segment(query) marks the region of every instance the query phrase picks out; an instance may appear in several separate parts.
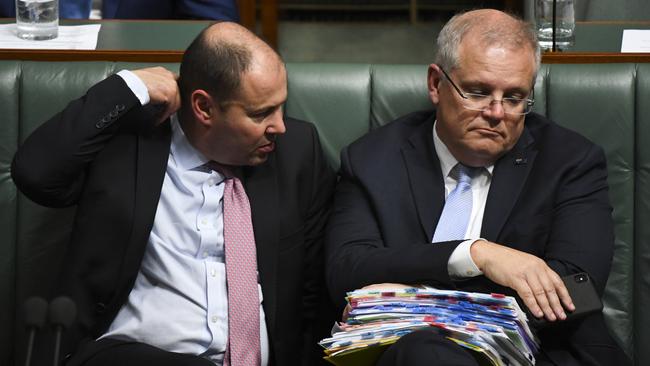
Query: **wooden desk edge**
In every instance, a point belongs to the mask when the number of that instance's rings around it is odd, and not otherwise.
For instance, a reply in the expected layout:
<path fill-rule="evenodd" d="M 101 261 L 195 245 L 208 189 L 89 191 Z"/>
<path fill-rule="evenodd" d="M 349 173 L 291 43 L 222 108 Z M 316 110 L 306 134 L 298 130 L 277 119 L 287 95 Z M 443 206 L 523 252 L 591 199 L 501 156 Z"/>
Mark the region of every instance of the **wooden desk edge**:
<path fill-rule="evenodd" d="M 584 52 L 547 52 L 542 54 L 542 63 L 546 63 L 550 64 L 555 63 L 565 64 L 602 63 L 650 63 L 650 53 L 606 53 Z"/>
<path fill-rule="evenodd" d="M 147 62 L 176 63 L 181 62 L 184 51 L 152 50 L 144 50 L 140 51 L 130 50 L 126 51 L 122 50 L 52 50 L 0 49 L 0 60 L 48 61 L 110 61 L 133 62 Z"/>
<path fill-rule="evenodd" d="M 44 50 L 0 49 L 0 60 L 50 61 L 108 61 L 176 63 L 181 62 L 183 51 L 156 50 L 143 50 L 139 51 L 131 50 Z M 650 63 L 650 53 L 593 53 L 571 52 L 542 53 L 542 62 L 550 64 L 555 63 Z"/>

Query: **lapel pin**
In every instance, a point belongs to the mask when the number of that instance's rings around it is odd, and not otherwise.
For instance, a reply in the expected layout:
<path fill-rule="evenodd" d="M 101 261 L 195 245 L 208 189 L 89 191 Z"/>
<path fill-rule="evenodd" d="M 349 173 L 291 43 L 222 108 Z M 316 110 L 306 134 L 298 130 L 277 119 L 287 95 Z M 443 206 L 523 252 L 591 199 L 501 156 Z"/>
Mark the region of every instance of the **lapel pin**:
<path fill-rule="evenodd" d="M 523 157 L 519 157 L 515 159 L 514 164 L 517 165 L 525 165 L 527 162 L 527 158 Z"/>

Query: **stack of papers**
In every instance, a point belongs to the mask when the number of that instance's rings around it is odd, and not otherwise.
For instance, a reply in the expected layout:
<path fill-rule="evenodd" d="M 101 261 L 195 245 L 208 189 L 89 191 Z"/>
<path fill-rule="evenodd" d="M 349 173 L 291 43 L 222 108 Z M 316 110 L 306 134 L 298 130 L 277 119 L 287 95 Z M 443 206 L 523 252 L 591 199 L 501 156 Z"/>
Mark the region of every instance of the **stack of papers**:
<path fill-rule="evenodd" d="M 505 365 L 522 366 L 535 364 L 534 354 L 538 351 L 538 341 L 529 328 L 526 315 L 521 309 L 514 298 L 498 294 L 488 294 L 426 288 L 398 288 L 378 290 L 358 290 L 348 293 L 347 300 L 351 309 L 347 322 L 337 324 L 332 331 L 332 337 L 324 339 L 319 344 L 325 348 L 325 359 L 336 365 L 372 365 L 380 356 L 384 349 L 402 336 L 416 330 L 431 328 L 463 347 L 470 349 L 481 365 Z"/>
<path fill-rule="evenodd" d="M 59 26 L 58 31 L 58 37 L 50 40 L 25 40 L 17 37 L 16 23 L 9 24 L 0 24 L 0 48 L 7 49 L 59 49 L 82 50 L 92 50 L 96 49 L 101 24 L 71 26 Z"/>

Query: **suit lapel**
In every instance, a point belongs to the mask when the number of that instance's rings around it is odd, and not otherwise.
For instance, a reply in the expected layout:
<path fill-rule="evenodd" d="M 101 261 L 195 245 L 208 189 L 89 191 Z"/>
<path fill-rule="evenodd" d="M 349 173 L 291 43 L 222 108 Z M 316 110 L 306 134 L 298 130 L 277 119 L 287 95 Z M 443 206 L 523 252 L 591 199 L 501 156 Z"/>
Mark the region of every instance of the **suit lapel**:
<path fill-rule="evenodd" d="M 534 139 L 527 128 L 524 128 L 522 135 L 514 148 L 500 159 L 496 163 L 493 171 L 493 175 L 487 199 L 483 220 L 481 234 L 482 237 L 492 241 L 496 241 L 502 229 L 520 195 L 522 189 L 533 166 L 538 151 L 531 148 Z"/>
<path fill-rule="evenodd" d="M 251 206 L 251 212 L 256 244 L 258 272 L 264 296 L 264 306 L 269 329 L 275 328 L 277 302 L 277 266 L 279 251 L 279 202 L 276 164 L 275 155 L 271 154 L 268 161 L 264 164 L 256 167 L 245 167 L 243 181 Z"/>
<path fill-rule="evenodd" d="M 135 176 L 135 195 L 133 225 L 131 236 L 131 243 L 125 265 L 126 273 L 137 273 L 150 234 L 159 200 L 166 169 L 171 141 L 171 132 L 169 120 L 162 125 L 137 136 L 137 160 Z"/>
<path fill-rule="evenodd" d="M 406 167 L 409 183 L 422 228 L 428 240 L 432 239 L 436 221 L 441 214 L 445 199 L 444 184 L 439 161 L 435 153 L 433 145 L 433 122 L 436 116 L 432 116 L 429 122 L 420 125 L 402 148 L 402 154 Z"/>

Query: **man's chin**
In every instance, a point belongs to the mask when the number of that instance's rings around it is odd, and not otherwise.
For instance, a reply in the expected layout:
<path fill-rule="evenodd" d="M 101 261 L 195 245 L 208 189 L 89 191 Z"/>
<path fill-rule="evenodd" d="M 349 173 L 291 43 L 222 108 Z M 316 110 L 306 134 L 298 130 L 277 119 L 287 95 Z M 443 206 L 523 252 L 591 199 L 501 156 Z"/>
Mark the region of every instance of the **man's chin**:
<path fill-rule="evenodd" d="M 474 147 L 471 149 L 465 151 L 469 152 L 464 156 L 464 163 L 474 166 L 488 166 L 494 164 L 506 151 L 500 146 L 483 146 L 479 147 Z"/>
<path fill-rule="evenodd" d="M 260 165 L 266 162 L 268 159 L 269 154 L 264 154 L 257 154 L 250 159 L 247 165 L 252 166 Z"/>

